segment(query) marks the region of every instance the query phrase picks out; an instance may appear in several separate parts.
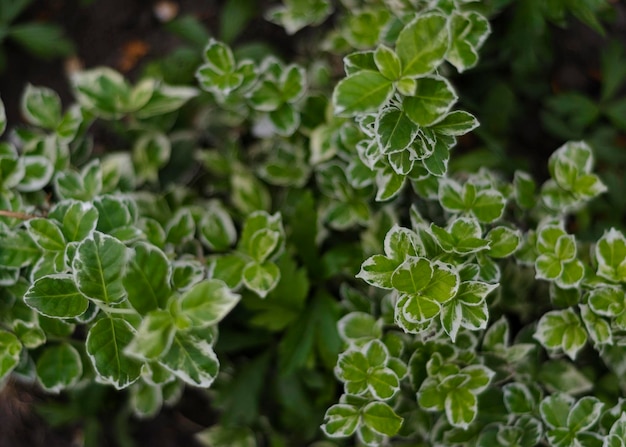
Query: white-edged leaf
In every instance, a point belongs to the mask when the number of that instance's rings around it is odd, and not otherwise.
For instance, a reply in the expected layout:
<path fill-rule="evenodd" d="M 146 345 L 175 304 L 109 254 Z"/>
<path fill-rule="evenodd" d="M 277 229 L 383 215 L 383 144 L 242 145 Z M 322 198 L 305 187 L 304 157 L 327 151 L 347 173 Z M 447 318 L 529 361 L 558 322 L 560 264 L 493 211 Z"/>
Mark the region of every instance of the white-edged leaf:
<path fill-rule="evenodd" d="M 161 357 L 160 361 L 163 366 L 189 385 L 207 388 L 212 384 L 217 375 L 219 368 L 219 363 L 211 344 L 205 340 L 199 339 L 191 335 L 182 333 L 177 333 L 168 352 Z"/>
<path fill-rule="evenodd" d="M 43 315 L 55 318 L 71 318 L 80 316 L 87 310 L 89 303 L 88 299 L 79 291 L 71 275 L 67 274 L 54 274 L 41 277 L 38 279 L 29 287 L 24 296 L 25 303 L 30 307 L 36 310 Z"/>
<path fill-rule="evenodd" d="M 135 331 L 129 323 L 120 318 L 101 318 L 89 330 L 85 344 L 88 355 L 98 376 L 99 380 L 112 385 L 117 389 L 122 389 L 130 385 L 140 377 L 142 363 L 129 357 L 123 352 L 135 335 Z"/>
<path fill-rule="evenodd" d="M 127 248 L 118 240 L 111 236 L 95 231 L 89 237 L 79 244 L 72 265 L 74 272 L 74 279 L 80 292 L 92 300 L 108 305 L 118 303 L 126 299 L 126 291 L 122 282 L 122 278 L 126 265 L 128 254 Z"/>

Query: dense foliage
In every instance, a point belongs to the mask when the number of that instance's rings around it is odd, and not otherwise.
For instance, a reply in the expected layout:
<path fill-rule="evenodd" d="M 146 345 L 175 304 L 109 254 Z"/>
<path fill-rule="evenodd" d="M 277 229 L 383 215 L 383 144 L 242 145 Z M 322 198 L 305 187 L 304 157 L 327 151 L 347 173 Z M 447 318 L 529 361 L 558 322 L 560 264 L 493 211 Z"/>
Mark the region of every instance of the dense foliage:
<path fill-rule="evenodd" d="M 59 96 L 48 88 L 29 85 L 22 96 L 22 115 L 29 125 L 8 132 L 0 151 L 0 378 L 12 377 L 76 399 L 100 383 L 127 391 L 128 404 L 137 417 L 153 417 L 165 405 L 175 405 L 186 386 L 206 389 L 219 422 L 198 434 L 198 441 L 210 446 L 357 445 L 570 446 L 617 447 L 626 445 L 626 409 L 621 378 L 626 372 L 626 238 L 619 227 L 606 226 L 596 239 L 578 235 L 571 221 L 589 215 L 588 203 L 608 191 L 607 182 L 594 172 L 594 148 L 579 130 L 600 122 L 600 111 L 571 125 L 565 118 L 580 110 L 561 98 L 552 99 L 545 126 L 572 139 L 555 149 L 548 162 L 549 179 L 538 183 L 524 170 L 502 174 L 484 167 L 470 171 L 449 168 L 458 140 L 479 127 L 480 117 L 456 107 L 460 97 L 451 82 L 477 66 L 494 18 L 513 1 L 432 0 L 424 1 L 287 0 L 266 15 L 290 34 L 324 23 L 331 15 L 336 25 L 328 34 L 317 34 L 306 58 L 288 63 L 274 55 L 240 54 L 221 40 L 209 39 L 193 86 L 171 86 L 158 77 L 145 77 L 133 84 L 108 67 L 73 73 L 74 104 L 63 109 Z M 598 0 L 516 2 L 517 14 L 526 6 L 541 23 L 566 21 L 568 12 L 601 31 L 598 15 L 609 6 Z M 624 123 L 619 101 L 611 103 L 626 73 L 621 65 L 604 91 L 605 112 L 617 127 Z M 499 137 L 491 125 L 480 137 L 491 143 Z M 512 70 L 532 72 L 537 66 L 521 63 Z M 614 49 L 606 58 L 620 59 L 623 53 Z M 467 154 L 457 166 L 472 166 Z M 511 44 L 509 54 L 524 55 Z"/>

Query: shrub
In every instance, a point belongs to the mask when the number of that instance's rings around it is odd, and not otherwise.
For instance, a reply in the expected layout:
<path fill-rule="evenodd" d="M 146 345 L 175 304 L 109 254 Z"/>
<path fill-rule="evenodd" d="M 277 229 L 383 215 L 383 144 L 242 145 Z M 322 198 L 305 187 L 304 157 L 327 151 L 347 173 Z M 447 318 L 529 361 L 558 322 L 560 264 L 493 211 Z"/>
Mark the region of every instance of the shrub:
<path fill-rule="evenodd" d="M 414 6 L 408 1 L 337 5 L 336 28 L 321 40 L 306 63 L 286 63 L 272 54 L 256 60 L 238 56 L 227 44 L 211 38 L 196 73 L 197 87 L 171 85 L 146 77 L 133 85 L 107 67 L 76 73 L 72 80 L 76 102 L 64 111 L 57 94 L 44 87 L 27 86 L 21 108 L 29 127 L 14 130 L 0 147 L 0 376 L 32 381 L 51 393 L 88 388 L 99 382 L 128 391 L 128 403 L 137 417 L 150 417 L 179 399 L 184 387 L 207 388 L 220 422 L 197 435 L 206 445 L 301 445 L 322 439 L 356 437 L 358 445 L 617 446 L 626 444 L 626 416 L 619 379 L 624 373 L 626 238 L 618 228 L 608 228 L 596 242 L 577 237 L 567 220 L 608 189 L 594 170 L 593 149 L 583 141 L 566 142 L 549 157 L 549 178 L 540 185 L 520 169 L 510 178 L 484 168 L 474 172 L 450 171 L 448 163 L 457 140 L 478 127 L 477 117 L 456 107 L 458 97 L 449 77 L 475 67 L 497 9 L 488 2 L 438 0 Z M 267 14 L 290 34 L 324 21 L 334 10 L 329 1 L 301 2 L 293 0 Z M 574 2 L 573 12 L 595 25 L 595 2 Z M 345 75 L 335 69 L 341 55 Z"/>

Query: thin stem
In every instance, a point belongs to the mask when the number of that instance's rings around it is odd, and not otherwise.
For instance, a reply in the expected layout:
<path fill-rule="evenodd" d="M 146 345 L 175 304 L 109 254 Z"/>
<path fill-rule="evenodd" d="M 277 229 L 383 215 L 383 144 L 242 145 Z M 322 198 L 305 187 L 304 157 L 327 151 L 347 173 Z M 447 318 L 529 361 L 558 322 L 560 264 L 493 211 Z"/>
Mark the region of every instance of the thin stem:
<path fill-rule="evenodd" d="M 20 212 L 5 210 L 0 210 L 0 216 L 18 219 L 21 220 L 28 220 L 39 217 L 39 216 L 29 214 Z"/>

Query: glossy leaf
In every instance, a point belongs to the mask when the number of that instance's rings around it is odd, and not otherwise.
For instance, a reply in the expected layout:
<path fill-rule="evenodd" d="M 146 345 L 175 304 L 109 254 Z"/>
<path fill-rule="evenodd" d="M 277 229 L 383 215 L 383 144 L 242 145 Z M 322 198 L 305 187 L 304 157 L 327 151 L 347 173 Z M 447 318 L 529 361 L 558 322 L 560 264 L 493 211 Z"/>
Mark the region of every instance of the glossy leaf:
<path fill-rule="evenodd" d="M 133 339 L 124 349 L 124 353 L 132 357 L 145 361 L 157 359 L 169 350 L 172 344 L 176 330 L 174 318 L 168 311 L 162 310 L 152 310 L 146 314 L 141 322 Z"/>
<path fill-rule="evenodd" d="M 126 269 L 122 278 L 122 283 L 127 293 L 128 302 L 142 315 L 152 310 L 165 308 L 168 300 L 172 294 L 170 283 L 171 273 L 171 267 L 165 254 L 155 246 L 141 242 L 136 245 L 131 251 Z"/>
<path fill-rule="evenodd" d="M 27 305 L 33 308 L 43 315 L 56 318 L 71 318 L 80 316 L 87 310 L 89 303 L 88 299 L 79 291 L 71 275 L 67 274 L 54 274 L 41 277 L 34 282 L 29 288 L 24 296 L 24 300 Z"/>
<path fill-rule="evenodd" d="M 187 334 L 177 333 L 174 338 L 171 347 L 167 353 L 161 357 L 160 361 L 162 365 L 186 383 L 193 386 L 204 387 L 209 387 L 217 376 L 219 367 L 219 363 L 211 345 L 206 341 Z"/>
<path fill-rule="evenodd" d="M 342 116 L 352 116 L 363 113 L 374 112 L 387 102 L 390 98 L 393 92 L 393 83 L 382 75 L 376 71 L 362 70 L 344 79 L 338 83 L 333 93 L 332 99 L 336 114 Z"/>
<path fill-rule="evenodd" d="M 534 337 L 547 349 L 554 350 L 560 349 L 569 357 L 573 360 L 576 358 L 577 354 L 587 341 L 587 334 L 582 325 L 579 317 L 570 309 L 558 311 L 551 311 L 543 315 L 538 324 Z"/>
<path fill-rule="evenodd" d="M 81 377 L 83 372 L 83 367 L 81 358 L 79 353 L 74 347 L 67 343 L 63 343 L 58 345 L 47 346 L 37 360 L 36 365 L 37 377 L 43 388 L 52 393 L 57 393 L 62 390 L 71 387 L 76 384 Z"/>
<path fill-rule="evenodd" d="M 89 237 L 79 244 L 72 264 L 74 272 L 74 279 L 80 292 L 95 302 L 109 305 L 118 303 L 125 299 L 127 294 L 122 282 L 122 278 L 126 265 L 128 251 L 120 241 L 110 236 L 96 231 L 92 233 Z"/>
<path fill-rule="evenodd" d="M 404 419 L 397 415 L 390 406 L 383 402 L 371 402 L 362 409 L 362 420 L 365 425 L 377 433 L 388 436 L 394 436 L 400 429 Z"/>
<path fill-rule="evenodd" d="M 446 116 L 458 98 L 451 85 L 445 78 L 437 76 L 430 76 L 419 79 L 413 95 L 405 97 L 403 101 L 403 109 L 407 116 L 415 123 L 421 126 L 428 126 L 442 119 Z"/>
<path fill-rule="evenodd" d="M 86 344 L 87 353 L 98 376 L 101 380 L 112 385 L 117 389 L 127 388 L 140 377 L 142 363 L 125 355 L 123 350 L 131 343 L 136 331 L 125 320 L 118 318 L 102 318 L 91 327 L 87 335 Z"/>
<path fill-rule="evenodd" d="M 324 433 L 330 437 L 342 437 L 351 436 L 356 430 L 359 424 L 360 417 L 359 410 L 352 405 L 340 404 L 335 404 L 327 410 L 324 419 L 326 420 L 322 426 Z"/>
<path fill-rule="evenodd" d="M 180 298 L 180 303 L 181 311 L 192 323 L 195 328 L 204 328 L 216 324 L 224 318 L 236 305 L 239 302 L 240 296 L 231 292 L 224 282 L 213 279 L 209 279 L 196 284 Z"/>
<path fill-rule="evenodd" d="M 432 72 L 442 61 L 448 49 L 449 41 L 448 23 L 444 16 L 435 13 L 420 15 L 406 26 L 399 35 L 396 44 L 396 52 L 402 63 L 402 76 L 420 76 Z"/>

